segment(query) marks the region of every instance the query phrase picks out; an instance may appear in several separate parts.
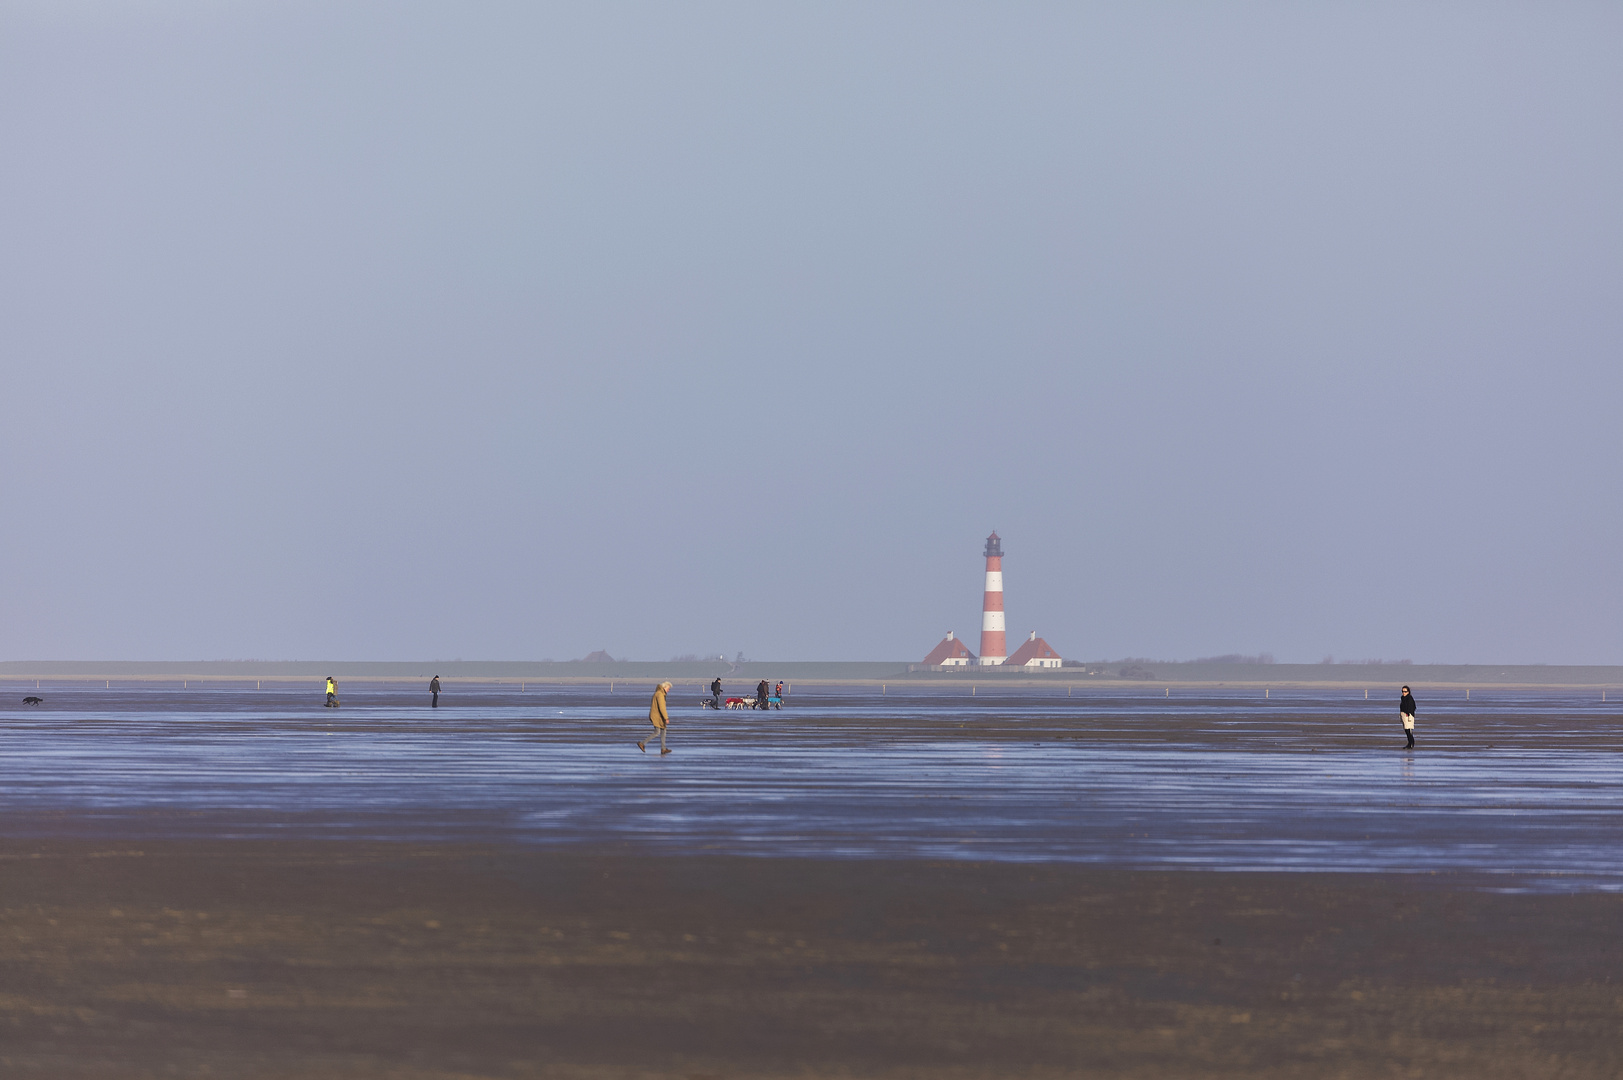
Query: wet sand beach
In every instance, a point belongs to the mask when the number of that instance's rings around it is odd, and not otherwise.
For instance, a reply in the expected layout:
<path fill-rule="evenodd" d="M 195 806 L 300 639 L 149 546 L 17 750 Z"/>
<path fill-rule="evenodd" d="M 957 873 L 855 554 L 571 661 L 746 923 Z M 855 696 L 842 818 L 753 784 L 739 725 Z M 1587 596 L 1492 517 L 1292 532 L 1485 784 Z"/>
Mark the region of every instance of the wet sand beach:
<path fill-rule="evenodd" d="M 1144 694 L 1074 700 L 809 693 L 782 713 L 706 713 L 679 702 L 670 759 L 644 758 L 629 743 L 644 730 L 636 700 L 571 689 L 515 701 L 501 689 L 464 688 L 453 709 L 349 692 L 337 712 L 285 694 L 137 692 L 56 688 L 40 709 L 0 711 L 0 942 L 0 1066 L 10 1075 L 332 1077 L 1613 1076 L 1623 1070 L 1623 849 L 1617 714 L 1573 695 L 1524 695 L 1458 705 L 1421 698 L 1421 753 L 1405 755 L 1390 705 L 1333 697 L 1155 699 Z"/>
<path fill-rule="evenodd" d="M 935 1076 L 1615 1076 L 1623 1068 L 1620 898 L 1607 894 L 1500 894 L 1469 880 L 1413 876 L 1122 871 L 1072 865 L 676 857 L 434 845 L 251 841 L 129 844 L 109 839 L 1 844 L 0 935 L 6 943 L 0 1002 L 6 1075 L 470 1077 Z"/>

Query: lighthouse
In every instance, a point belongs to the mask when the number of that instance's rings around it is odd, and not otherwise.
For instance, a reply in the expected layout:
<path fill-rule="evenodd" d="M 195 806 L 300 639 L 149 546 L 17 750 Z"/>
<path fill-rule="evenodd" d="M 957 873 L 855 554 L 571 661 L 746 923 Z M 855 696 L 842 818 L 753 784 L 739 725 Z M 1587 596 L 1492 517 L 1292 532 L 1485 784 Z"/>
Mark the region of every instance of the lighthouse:
<path fill-rule="evenodd" d="M 979 665 L 1001 665 L 1006 658 L 1005 621 L 1001 567 L 1001 542 L 995 531 L 987 539 L 985 547 L 986 568 Z"/>

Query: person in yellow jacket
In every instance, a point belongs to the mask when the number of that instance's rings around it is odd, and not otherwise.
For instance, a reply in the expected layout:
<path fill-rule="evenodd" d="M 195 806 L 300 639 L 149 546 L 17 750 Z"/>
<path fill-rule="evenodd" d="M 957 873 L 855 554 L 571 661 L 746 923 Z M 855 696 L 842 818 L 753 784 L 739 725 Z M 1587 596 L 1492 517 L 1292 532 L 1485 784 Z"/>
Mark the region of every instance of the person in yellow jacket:
<path fill-rule="evenodd" d="M 336 683 L 334 678 L 330 676 L 326 680 L 326 707 L 338 707 L 338 700 L 336 696 Z"/>
<path fill-rule="evenodd" d="M 668 754 L 672 751 L 664 744 L 669 719 L 667 703 L 667 693 L 672 687 L 672 683 L 668 681 L 659 684 L 654 692 L 651 702 L 649 714 L 650 722 L 658 733 L 662 755 Z M 652 734 L 646 739 L 636 744 L 640 751 L 646 752 L 646 742 L 652 738 Z"/>

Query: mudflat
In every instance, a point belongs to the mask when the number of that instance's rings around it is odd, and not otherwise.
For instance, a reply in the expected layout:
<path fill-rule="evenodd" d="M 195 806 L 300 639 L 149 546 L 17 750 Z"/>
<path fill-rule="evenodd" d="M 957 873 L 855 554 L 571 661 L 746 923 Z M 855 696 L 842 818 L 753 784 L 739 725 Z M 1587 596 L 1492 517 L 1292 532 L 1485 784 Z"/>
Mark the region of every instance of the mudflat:
<path fill-rule="evenodd" d="M 1146 871 L 1071 864 L 666 856 L 601 844 L 587 852 L 529 846 L 258 839 L 155 840 L 99 829 L 100 836 L 0 839 L 0 1068 L 7 1076 L 459 1077 L 1600 1077 L 1623 1075 L 1623 897 L 1607 892 L 1504 892 L 1504 876 Z"/>
<path fill-rule="evenodd" d="M 1429 695 L 1422 691 L 1418 749 L 1406 752 L 1395 703 L 1337 693 L 1092 693 L 1068 698 L 1062 689 L 891 693 L 821 687 L 794 694 L 783 712 L 701 710 L 696 696 L 672 704 L 671 757 L 639 754 L 633 743 L 647 735 L 648 689 L 454 687 L 433 710 L 425 693 L 346 687 L 343 710 L 322 709 L 320 688 L 43 687 L 44 706 L 0 709 L 0 836 L 88 835 L 104 827 L 128 839 L 297 838 L 598 848 L 634 841 L 661 853 L 1074 862 L 1125 868 L 1507 874 L 1539 878 L 1545 890 L 1623 889 L 1623 714 L 1599 694 Z"/>

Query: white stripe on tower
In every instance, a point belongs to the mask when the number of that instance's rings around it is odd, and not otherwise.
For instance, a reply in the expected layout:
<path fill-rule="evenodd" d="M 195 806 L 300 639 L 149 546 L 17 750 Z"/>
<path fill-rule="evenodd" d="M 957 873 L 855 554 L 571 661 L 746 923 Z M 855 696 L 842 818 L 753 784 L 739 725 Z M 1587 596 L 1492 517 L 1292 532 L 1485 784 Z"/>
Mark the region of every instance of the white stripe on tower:
<path fill-rule="evenodd" d="M 1001 542 L 994 530 L 987 540 L 985 549 L 986 571 L 979 665 L 1000 665 L 1007 658 L 1001 563 Z"/>

